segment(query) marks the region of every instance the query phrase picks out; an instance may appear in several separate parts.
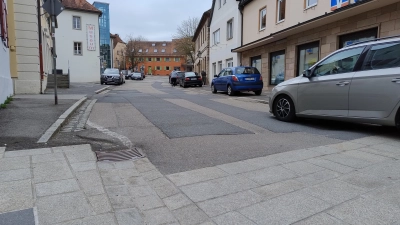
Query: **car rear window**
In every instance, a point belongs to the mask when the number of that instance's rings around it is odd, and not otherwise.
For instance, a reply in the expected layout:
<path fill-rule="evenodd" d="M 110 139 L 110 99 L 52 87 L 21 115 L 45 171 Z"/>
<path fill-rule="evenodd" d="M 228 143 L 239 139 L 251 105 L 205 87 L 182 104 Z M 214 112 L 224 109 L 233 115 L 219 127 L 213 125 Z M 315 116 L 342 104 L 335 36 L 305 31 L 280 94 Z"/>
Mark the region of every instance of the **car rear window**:
<path fill-rule="evenodd" d="M 241 67 L 236 69 L 236 74 L 260 74 L 260 73 L 257 68 L 253 67 Z"/>
<path fill-rule="evenodd" d="M 119 74 L 119 70 L 117 69 L 106 69 L 104 72 L 104 74 Z"/>
<path fill-rule="evenodd" d="M 185 75 L 185 77 L 196 77 L 197 75 L 193 72 L 186 72 Z"/>

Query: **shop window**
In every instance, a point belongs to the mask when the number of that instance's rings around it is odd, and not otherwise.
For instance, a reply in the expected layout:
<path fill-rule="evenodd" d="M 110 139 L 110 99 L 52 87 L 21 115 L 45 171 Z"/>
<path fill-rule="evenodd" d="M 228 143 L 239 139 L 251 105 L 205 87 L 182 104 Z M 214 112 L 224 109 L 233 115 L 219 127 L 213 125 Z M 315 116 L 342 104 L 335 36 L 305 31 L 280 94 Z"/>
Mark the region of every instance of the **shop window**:
<path fill-rule="evenodd" d="M 314 43 L 310 43 L 303 45 L 298 46 L 297 53 L 297 76 L 299 76 L 303 74 L 303 72 L 313 66 L 319 59 L 319 42 L 312 42 Z"/>
<path fill-rule="evenodd" d="M 259 15 L 259 29 L 260 31 L 265 29 L 266 27 L 266 8 L 264 8 L 260 10 Z"/>
<path fill-rule="evenodd" d="M 339 48 L 342 48 L 355 43 L 365 41 L 372 40 L 377 38 L 377 34 L 378 30 L 377 28 L 372 28 L 374 29 L 370 29 L 362 31 L 352 33 L 340 36 L 339 39 Z"/>
<path fill-rule="evenodd" d="M 261 56 L 254 56 L 256 57 L 251 57 L 251 66 L 256 68 L 260 71 L 262 71 L 261 68 Z"/>
<path fill-rule="evenodd" d="M 285 19 L 285 12 L 286 4 L 286 0 L 278 0 L 277 5 L 277 14 L 278 16 L 277 21 L 278 23 L 284 21 Z"/>
<path fill-rule="evenodd" d="M 80 42 L 74 42 L 74 55 L 82 55 L 82 43 Z"/>
<path fill-rule="evenodd" d="M 285 75 L 285 52 L 283 49 L 282 51 L 274 52 L 270 54 L 270 84 L 272 85 L 276 85 L 284 81 Z"/>
<path fill-rule="evenodd" d="M 377 45 L 372 46 L 372 47 L 367 56 L 366 59 L 365 63 L 363 67 L 363 70 L 373 70 L 400 67 L 400 42 L 396 42 L 394 43 L 389 43 Z"/>
<path fill-rule="evenodd" d="M 7 11 L 5 1 L 6 0 L 2 0 L 0 3 L 0 38 L 6 48 L 8 47 L 8 32 L 7 15 Z"/>

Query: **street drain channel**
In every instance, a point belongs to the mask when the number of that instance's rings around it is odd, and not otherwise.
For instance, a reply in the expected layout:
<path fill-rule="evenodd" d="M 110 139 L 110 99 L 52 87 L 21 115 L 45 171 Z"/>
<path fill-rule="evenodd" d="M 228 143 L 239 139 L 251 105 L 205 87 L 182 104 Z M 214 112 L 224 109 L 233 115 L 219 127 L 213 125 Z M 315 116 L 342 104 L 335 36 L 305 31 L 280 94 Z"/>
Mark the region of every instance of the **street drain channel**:
<path fill-rule="evenodd" d="M 97 160 L 100 161 L 107 161 L 116 162 L 120 161 L 133 160 L 141 158 L 145 157 L 144 156 L 139 150 L 135 148 L 135 149 L 122 150 L 118 151 L 111 151 L 107 152 L 97 151 L 95 152 L 97 156 Z"/>

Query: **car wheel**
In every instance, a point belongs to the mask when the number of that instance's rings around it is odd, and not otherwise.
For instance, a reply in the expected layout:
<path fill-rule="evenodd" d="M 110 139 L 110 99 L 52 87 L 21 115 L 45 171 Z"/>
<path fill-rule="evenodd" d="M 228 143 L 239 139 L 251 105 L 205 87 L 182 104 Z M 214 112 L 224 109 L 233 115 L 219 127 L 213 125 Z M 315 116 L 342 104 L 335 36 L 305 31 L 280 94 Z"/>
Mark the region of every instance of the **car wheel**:
<path fill-rule="evenodd" d="M 399 108 L 396 116 L 395 123 L 396 126 L 399 131 L 400 131 L 400 108 Z"/>
<path fill-rule="evenodd" d="M 257 95 L 261 95 L 262 91 L 263 90 L 259 90 L 254 92 L 256 96 Z"/>
<path fill-rule="evenodd" d="M 102 86 L 104 83 L 104 82 L 100 82 Z"/>
<path fill-rule="evenodd" d="M 202 85 L 202 84 L 198 86 L 200 87 L 204 86 Z"/>
<path fill-rule="evenodd" d="M 215 88 L 214 84 L 211 84 L 211 89 L 212 93 L 215 93 L 213 94 L 217 93 L 217 89 Z"/>
<path fill-rule="evenodd" d="M 230 96 L 234 96 L 235 94 L 235 92 L 233 91 L 231 86 L 229 85 L 228 84 L 227 90 L 227 94 Z"/>
<path fill-rule="evenodd" d="M 294 104 L 292 100 L 287 96 L 284 95 L 279 97 L 275 100 L 273 107 L 273 113 L 274 115 L 278 120 L 287 122 L 294 121 L 296 117 L 295 112 Z"/>

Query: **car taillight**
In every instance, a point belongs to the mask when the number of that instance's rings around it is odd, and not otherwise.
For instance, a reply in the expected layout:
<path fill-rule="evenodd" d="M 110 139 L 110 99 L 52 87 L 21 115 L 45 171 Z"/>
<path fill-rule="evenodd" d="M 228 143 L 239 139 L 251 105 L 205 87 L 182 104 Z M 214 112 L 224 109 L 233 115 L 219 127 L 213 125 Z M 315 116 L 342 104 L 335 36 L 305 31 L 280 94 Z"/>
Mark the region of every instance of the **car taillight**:
<path fill-rule="evenodd" d="M 186 81 L 191 80 L 189 78 L 185 78 Z"/>
<path fill-rule="evenodd" d="M 260 77 L 260 81 L 264 80 L 263 79 L 261 74 Z"/>
<path fill-rule="evenodd" d="M 239 81 L 237 77 L 233 75 L 232 78 L 233 81 Z"/>
<path fill-rule="evenodd" d="M 202 80 L 202 77 L 199 77 L 198 80 Z"/>

